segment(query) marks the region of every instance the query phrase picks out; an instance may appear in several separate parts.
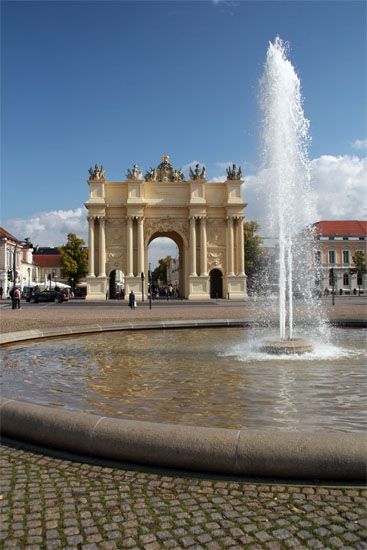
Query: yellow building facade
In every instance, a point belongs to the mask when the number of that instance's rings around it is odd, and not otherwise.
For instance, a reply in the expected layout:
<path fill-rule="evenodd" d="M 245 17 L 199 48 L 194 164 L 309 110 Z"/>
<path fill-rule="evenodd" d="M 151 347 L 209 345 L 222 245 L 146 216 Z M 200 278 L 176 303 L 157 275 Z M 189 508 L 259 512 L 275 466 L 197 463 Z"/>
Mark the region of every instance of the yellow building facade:
<path fill-rule="evenodd" d="M 148 247 L 151 241 L 158 237 L 169 237 L 178 245 L 180 270 L 179 279 L 180 295 L 190 300 L 208 300 L 212 298 L 245 299 L 247 295 L 244 265 L 244 238 L 243 225 L 245 204 L 242 199 L 242 189 L 241 170 L 233 166 L 227 170 L 227 180 L 223 182 L 210 182 L 206 180 L 205 167 L 190 169 L 189 181 L 185 181 L 182 170 L 176 171 L 169 162 L 169 158 L 164 156 L 162 162 L 154 169 L 150 169 L 143 178 L 142 170 L 136 165 L 127 173 L 126 181 L 111 182 L 106 179 L 103 168 L 97 165 L 89 170 L 89 197 L 85 205 L 88 210 L 89 236 L 89 265 L 87 281 L 87 300 L 104 300 L 109 292 L 110 282 L 117 272 L 123 272 L 126 296 L 132 289 L 139 300 L 142 296 L 142 290 L 146 296 L 148 281 Z"/>

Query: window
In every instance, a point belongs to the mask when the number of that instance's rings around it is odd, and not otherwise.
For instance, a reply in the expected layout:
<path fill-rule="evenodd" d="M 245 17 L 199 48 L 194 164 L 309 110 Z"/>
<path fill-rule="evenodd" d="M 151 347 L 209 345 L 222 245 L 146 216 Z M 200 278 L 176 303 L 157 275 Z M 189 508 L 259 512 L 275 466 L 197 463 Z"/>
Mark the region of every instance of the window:
<path fill-rule="evenodd" d="M 318 264 L 322 263 L 321 262 L 321 251 L 316 251 L 315 254 L 315 262 Z"/>
<path fill-rule="evenodd" d="M 335 277 L 332 271 L 334 270 L 330 270 L 329 275 L 329 286 L 334 286 L 334 277 Z"/>
<path fill-rule="evenodd" d="M 343 286 L 349 286 L 349 275 L 348 273 L 344 273 L 343 278 Z"/>
<path fill-rule="evenodd" d="M 335 251 L 333 250 L 329 250 L 329 264 L 335 264 Z"/>
<path fill-rule="evenodd" d="M 349 251 L 347 250 L 343 250 L 343 264 L 345 264 L 349 265 Z"/>

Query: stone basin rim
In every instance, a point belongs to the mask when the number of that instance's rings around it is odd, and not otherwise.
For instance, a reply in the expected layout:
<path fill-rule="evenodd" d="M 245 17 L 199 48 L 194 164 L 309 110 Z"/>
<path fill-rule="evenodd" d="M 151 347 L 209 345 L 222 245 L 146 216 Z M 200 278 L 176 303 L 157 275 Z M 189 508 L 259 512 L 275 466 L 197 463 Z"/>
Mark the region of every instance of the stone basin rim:
<path fill-rule="evenodd" d="M 157 330 L 161 329 L 168 330 L 172 329 L 209 328 L 223 328 L 258 327 L 277 326 L 268 322 L 261 322 L 248 319 L 203 319 L 199 320 L 150 321 L 114 323 L 108 324 L 91 324 L 75 326 L 67 326 L 44 329 L 31 329 L 23 331 L 6 332 L 0 334 L 0 347 L 22 342 L 49 338 L 70 337 L 103 332 L 145 330 Z M 353 328 L 367 328 L 367 320 L 361 319 L 335 319 L 328 322 L 334 326 Z"/>
<path fill-rule="evenodd" d="M 1 415 L 1 434 L 8 438 L 74 454 L 128 463 L 180 470 L 217 473 L 229 475 L 281 479 L 327 480 L 360 482 L 366 480 L 367 462 L 367 441 L 364 433 L 310 432 L 255 431 L 243 429 L 212 428 L 150 422 L 101 416 L 82 412 L 69 411 L 36 404 L 18 401 L 2 397 L 0 401 Z"/>

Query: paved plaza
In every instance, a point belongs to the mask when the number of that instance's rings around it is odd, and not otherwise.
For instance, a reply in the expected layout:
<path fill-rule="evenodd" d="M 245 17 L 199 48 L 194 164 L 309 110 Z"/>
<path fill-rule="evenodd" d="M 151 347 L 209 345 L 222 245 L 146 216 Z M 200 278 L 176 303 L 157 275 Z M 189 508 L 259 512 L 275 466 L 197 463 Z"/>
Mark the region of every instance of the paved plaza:
<path fill-rule="evenodd" d="M 1 449 L 1 507 L 0 548 L 59 549 L 100 549 L 127 548 L 152 550 L 165 548 L 194 549 L 251 548 L 256 549 L 311 548 L 367 549 L 366 490 L 358 485 L 345 486 L 317 483 L 305 484 L 275 480 L 249 480 L 149 469 L 47 453 L 37 448 L 4 440 Z M 73 302 L 68 304 L 24 305 L 21 311 L 12 311 L 4 300 L 1 305 L 1 324 L 3 332 L 56 326 L 85 324 L 95 322 L 103 324 L 132 320 L 195 319 L 259 319 L 259 304 L 251 300 L 247 303 L 175 304 L 158 304 L 150 312 L 146 305 L 132 312 L 122 303 L 89 304 Z M 327 310 L 330 318 L 339 319 L 348 318 L 361 319 L 365 317 L 366 300 L 343 300 Z"/>
<path fill-rule="evenodd" d="M 87 550 L 123 548 L 153 550 L 162 548 L 181 549 L 263 548 L 271 550 L 286 548 L 327 548 L 366 549 L 366 491 L 358 487 L 329 487 L 269 482 L 257 483 L 239 480 L 235 481 L 204 476 L 184 476 L 168 472 L 157 473 L 120 467 L 109 467 L 52 457 L 33 451 L 15 448 L 4 444 L 2 450 L 2 480 L 3 488 L 1 522 L 2 548 L 59 549 L 71 548 Z"/>

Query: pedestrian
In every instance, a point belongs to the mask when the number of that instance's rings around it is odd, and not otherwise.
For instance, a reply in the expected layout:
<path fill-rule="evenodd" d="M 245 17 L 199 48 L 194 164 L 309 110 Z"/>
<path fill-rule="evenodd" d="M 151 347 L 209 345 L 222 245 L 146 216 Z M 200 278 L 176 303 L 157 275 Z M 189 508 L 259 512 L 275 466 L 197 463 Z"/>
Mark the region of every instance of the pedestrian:
<path fill-rule="evenodd" d="M 20 290 L 21 289 L 15 288 L 13 292 L 13 309 L 21 309 L 20 306 L 20 299 L 21 295 Z"/>
<path fill-rule="evenodd" d="M 136 307 L 135 295 L 132 289 L 129 295 L 129 302 L 128 304 L 131 309 L 131 310 Z"/>
<path fill-rule="evenodd" d="M 125 290 L 126 289 L 122 288 L 121 293 L 121 299 L 124 300 L 125 298 Z"/>
<path fill-rule="evenodd" d="M 0 286 L 0 297 L 1 301 L 3 297 L 3 288 L 4 287 Z"/>

